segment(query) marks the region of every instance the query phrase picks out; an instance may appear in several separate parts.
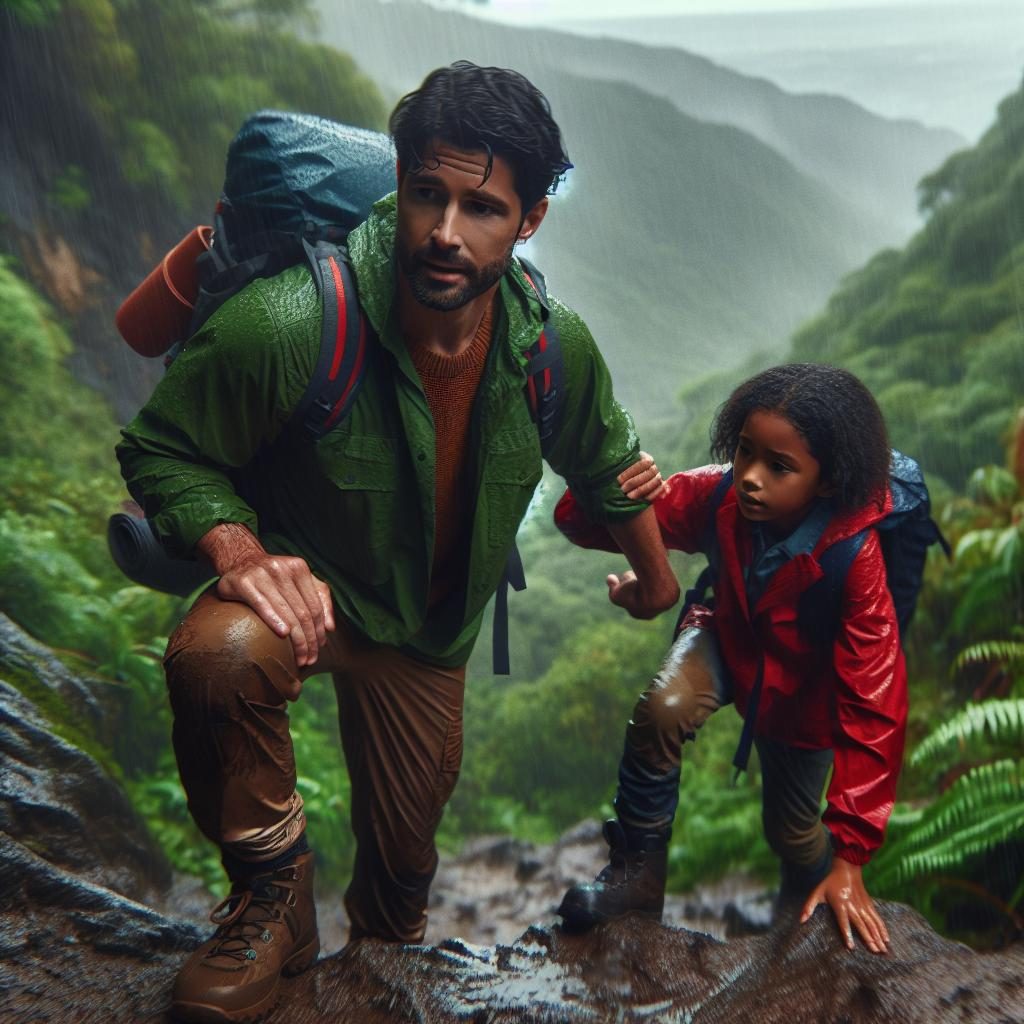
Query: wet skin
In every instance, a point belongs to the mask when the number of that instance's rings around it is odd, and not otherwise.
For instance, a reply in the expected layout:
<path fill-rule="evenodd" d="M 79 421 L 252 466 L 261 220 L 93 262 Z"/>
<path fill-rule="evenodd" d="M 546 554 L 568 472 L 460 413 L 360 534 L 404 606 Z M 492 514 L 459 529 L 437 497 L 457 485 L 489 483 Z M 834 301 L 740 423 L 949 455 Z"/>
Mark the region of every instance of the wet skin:
<path fill-rule="evenodd" d="M 734 488 L 742 514 L 747 520 L 768 523 L 772 531 L 784 536 L 791 532 L 804 518 L 817 498 L 830 495 L 833 489 L 822 480 L 820 463 L 812 454 L 806 441 L 789 420 L 777 413 L 763 410 L 756 410 L 748 415 L 741 430 L 733 462 Z"/>
<path fill-rule="evenodd" d="M 508 266 L 515 243 L 531 237 L 548 211 L 546 197 L 524 213 L 511 166 L 501 155 L 489 159 L 485 152 L 462 150 L 436 139 L 425 149 L 422 166 L 400 171 L 396 252 L 399 267 L 398 292 L 400 321 L 405 338 L 446 354 L 455 354 L 469 343 Z"/>

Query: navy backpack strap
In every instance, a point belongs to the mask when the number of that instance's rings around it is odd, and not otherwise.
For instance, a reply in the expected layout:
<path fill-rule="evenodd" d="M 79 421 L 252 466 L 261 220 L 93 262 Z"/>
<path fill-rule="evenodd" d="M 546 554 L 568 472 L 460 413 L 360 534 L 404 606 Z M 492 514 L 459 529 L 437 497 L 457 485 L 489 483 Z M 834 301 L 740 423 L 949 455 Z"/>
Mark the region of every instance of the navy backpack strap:
<path fill-rule="evenodd" d="M 824 575 L 806 590 L 800 597 L 798 608 L 798 622 L 801 629 L 814 641 L 823 636 L 831 641 L 837 633 L 845 580 L 851 567 L 867 538 L 866 528 L 833 544 L 825 550 L 819 561 Z"/>
<path fill-rule="evenodd" d="M 526 589 L 525 573 L 518 547 L 514 544 L 509 554 L 504 572 L 496 592 L 492 636 L 492 651 L 493 673 L 497 675 L 508 675 L 510 671 L 508 613 L 508 590 L 510 586 L 519 593 Z"/>
<path fill-rule="evenodd" d="M 304 242 L 316 286 L 323 299 L 323 314 L 319 357 L 310 382 L 294 413 L 294 421 L 301 423 L 304 435 L 313 441 L 321 438 L 346 417 L 355 400 L 366 369 L 369 343 L 372 333 L 358 303 L 355 281 L 344 250 L 324 242 L 314 247 Z"/>
<path fill-rule="evenodd" d="M 744 716 L 741 734 L 732 762 L 734 769 L 733 782 L 734 786 L 741 773 L 746 771 L 754 738 L 754 731 L 757 719 L 764 672 L 764 656 L 763 651 L 759 660 L 757 673 Z"/>

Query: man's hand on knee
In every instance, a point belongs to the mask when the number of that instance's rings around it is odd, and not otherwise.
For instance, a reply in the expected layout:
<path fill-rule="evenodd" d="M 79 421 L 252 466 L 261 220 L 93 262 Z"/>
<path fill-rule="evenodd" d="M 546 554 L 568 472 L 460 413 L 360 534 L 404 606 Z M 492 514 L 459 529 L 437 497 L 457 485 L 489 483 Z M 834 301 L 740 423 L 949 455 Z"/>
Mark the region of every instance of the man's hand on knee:
<path fill-rule="evenodd" d="M 331 593 L 327 584 L 313 576 L 305 560 L 293 556 L 269 554 L 251 532 L 240 524 L 220 524 L 203 536 L 196 547 L 210 560 L 220 577 L 216 592 L 221 599 L 238 601 L 249 605 L 278 636 L 291 638 L 299 668 L 315 664 L 327 632 L 335 628 Z"/>

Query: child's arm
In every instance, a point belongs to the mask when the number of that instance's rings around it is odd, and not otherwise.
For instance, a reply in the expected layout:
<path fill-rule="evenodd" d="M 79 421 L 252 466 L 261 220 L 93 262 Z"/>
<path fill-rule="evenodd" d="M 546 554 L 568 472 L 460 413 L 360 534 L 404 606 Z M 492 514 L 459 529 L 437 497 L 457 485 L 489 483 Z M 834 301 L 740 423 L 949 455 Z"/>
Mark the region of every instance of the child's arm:
<path fill-rule="evenodd" d="M 703 536 L 708 504 L 723 471 L 721 466 L 707 466 L 674 475 L 659 485 L 660 474 L 651 458 L 641 453 L 641 459 L 619 475 L 619 481 L 626 495 L 652 501 L 665 547 L 691 552 L 698 550 Z M 614 551 L 620 550 L 605 526 L 591 521 L 568 489 L 557 504 L 554 515 L 556 525 L 573 543 L 583 547 Z"/>
<path fill-rule="evenodd" d="M 881 844 L 895 798 L 895 790 L 902 759 L 907 707 L 905 667 L 892 599 L 885 582 L 885 568 L 877 533 L 871 530 L 847 575 L 840 624 L 833 651 L 837 687 L 833 726 L 835 762 L 823 820 L 831 832 L 835 857 L 832 871 L 806 902 L 801 920 L 806 920 L 820 902 L 827 902 L 833 909 L 848 946 L 852 948 L 854 927 L 871 950 L 883 953 L 889 936 L 861 879 L 861 868 Z"/>

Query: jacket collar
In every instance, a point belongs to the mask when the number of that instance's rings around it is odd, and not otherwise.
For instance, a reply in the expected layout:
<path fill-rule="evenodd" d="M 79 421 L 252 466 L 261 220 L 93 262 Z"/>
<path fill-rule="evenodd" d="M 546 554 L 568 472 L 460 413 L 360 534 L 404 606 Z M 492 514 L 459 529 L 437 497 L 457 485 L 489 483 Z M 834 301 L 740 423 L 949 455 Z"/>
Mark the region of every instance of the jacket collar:
<path fill-rule="evenodd" d="M 367 220 L 349 234 L 347 244 L 351 264 L 358 284 L 360 305 L 384 345 L 393 351 L 399 346 L 397 336 L 391 337 L 388 328 L 396 292 L 394 255 L 397 219 L 397 193 L 392 193 L 375 203 Z M 503 318 L 507 323 L 507 346 L 515 364 L 522 368 L 526 365 L 525 351 L 536 341 L 542 325 L 541 307 L 517 260 L 513 259 L 509 270 L 502 279 L 499 289 L 499 299 L 505 317 L 495 317 L 496 324 Z"/>
<path fill-rule="evenodd" d="M 800 554 L 782 565 L 772 577 L 753 610 L 748 607 L 743 569 L 743 563 L 751 557 L 750 529 L 740 512 L 734 490 L 730 488 L 717 512 L 717 533 L 721 554 L 720 572 L 726 575 L 748 621 L 777 605 L 795 602 L 798 596 L 824 575 L 819 559 L 828 547 L 881 521 L 892 509 L 892 496 L 887 488 L 883 504 L 873 501 L 860 509 L 837 514 L 827 526 L 811 554 Z"/>

